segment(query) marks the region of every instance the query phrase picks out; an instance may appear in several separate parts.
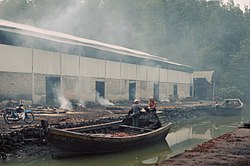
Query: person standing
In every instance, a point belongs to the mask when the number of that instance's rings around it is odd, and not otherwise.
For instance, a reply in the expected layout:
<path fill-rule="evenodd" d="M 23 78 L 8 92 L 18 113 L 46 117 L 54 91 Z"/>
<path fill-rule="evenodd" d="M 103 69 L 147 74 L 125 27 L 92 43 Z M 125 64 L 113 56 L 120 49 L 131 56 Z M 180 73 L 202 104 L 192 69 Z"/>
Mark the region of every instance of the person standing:
<path fill-rule="evenodd" d="M 141 108 L 139 104 L 139 100 L 135 99 L 133 104 L 132 105 L 132 110 L 131 108 L 132 112 L 132 124 L 134 127 L 138 127 L 139 125 L 139 117 Z"/>
<path fill-rule="evenodd" d="M 152 96 L 151 96 L 148 102 L 148 109 L 152 111 L 154 113 L 156 113 L 156 102 Z"/>

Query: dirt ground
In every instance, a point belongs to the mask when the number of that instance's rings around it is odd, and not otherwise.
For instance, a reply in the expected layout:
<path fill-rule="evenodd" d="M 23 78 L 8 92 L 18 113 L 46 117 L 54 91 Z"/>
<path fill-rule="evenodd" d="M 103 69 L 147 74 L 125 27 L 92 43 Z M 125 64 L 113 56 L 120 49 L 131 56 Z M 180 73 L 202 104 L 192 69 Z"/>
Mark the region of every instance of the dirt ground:
<path fill-rule="evenodd" d="M 41 120 L 48 120 L 49 124 L 66 123 L 78 123 L 88 121 L 93 121 L 97 119 L 104 118 L 102 119 L 109 118 L 115 118 L 122 117 L 126 115 L 128 111 L 126 110 L 113 110 L 113 111 L 100 108 L 88 109 L 84 109 L 76 111 L 66 111 L 57 109 L 53 109 L 49 110 L 49 109 L 40 110 L 36 110 L 32 109 L 35 117 L 35 121 L 34 122 L 30 124 L 26 124 L 23 120 L 20 120 L 15 123 L 11 124 L 6 124 L 1 114 L 0 115 L 0 131 L 3 132 L 7 132 L 14 129 L 19 128 L 26 126 L 39 125 Z"/>
<path fill-rule="evenodd" d="M 94 123 L 100 119 L 109 120 L 115 120 L 123 117 L 127 114 L 128 110 L 106 110 L 102 108 L 82 109 L 83 110 L 68 111 L 56 109 L 49 109 L 32 109 L 35 118 L 34 122 L 30 124 L 26 124 L 23 120 L 20 120 L 15 123 L 11 124 L 6 124 L 3 117 L 0 112 L 0 134 L 5 133 L 9 133 L 14 131 L 18 132 L 20 130 L 24 128 L 31 128 L 35 127 L 41 123 L 41 120 L 47 120 L 51 124 L 58 124 L 67 125 L 71 124 L 84 123 Z M 0 162 L 0 166 L 3 160 L 10 161 L 16 158 L 25 158 L 43 155 L 49 153 L 49 150 L 45 143 L 39 142 L 30 142 L 22 145 L 18 148 L 10 152 L 6 152 L 4 153 L 0 151 Z"/>
<path fill-rule="evenodd" d="M 184 153 L 174 156 L 167 160 L 157 165 L 161 166 L 184 165 L 186 166 L 189 165 L 203 165 L 201 166 L 210 165 L 219 165 L 242 166 L 250 166 L 250 128 L 239 128 L 234 131 L 221 136 L 216 138 L 197 146 L 191 150 L 186 150 Z"/>
<path fill-rule="evenodd" d="M 107 118 L 121 118 L 128 114 L 128 112 L 131 107 L 132 106 L 128 103 L 121 103 L 123 104 L 119 106 L 115 106 L 105 107 L 101 106 L 87 107 L 89 108 L 84 107 L 80 107 L 74 110 L 69 111 L 61 109 L 50 107 L 38 106 L 40 107 L 32 107 L 27 109 L 31 109 L 34 114 L 35 118 L 35 121 L 31 124 L 29 125 L 35 125 L 40 124 L 41 119 L 42 120 L 48 120 L 49 124 L 64 123 L 75 123 L 87 121 L 89 120 L 92 121 L 102 118 L 104 119 Z M 195 102 L 191 102 L 189 103 L 174 104 L 158 103 L 157 109 L 160 110 L 166 108 L 170 108 L 174 109 L 178 107 L 190 107 L 212 105 L 211 103 L 207 102 L 208 103 Z M 15 123 L 11 124 L 6 124 L 3 119 L 1 109 L 0 111 L 0 132 L 8 132 L 9 130 L 21 127 L 28 126 L 30 126 L 23 121 L 24 120 L 20 120 Z M 143 106 L 147 106 L 145 102 Z"/>

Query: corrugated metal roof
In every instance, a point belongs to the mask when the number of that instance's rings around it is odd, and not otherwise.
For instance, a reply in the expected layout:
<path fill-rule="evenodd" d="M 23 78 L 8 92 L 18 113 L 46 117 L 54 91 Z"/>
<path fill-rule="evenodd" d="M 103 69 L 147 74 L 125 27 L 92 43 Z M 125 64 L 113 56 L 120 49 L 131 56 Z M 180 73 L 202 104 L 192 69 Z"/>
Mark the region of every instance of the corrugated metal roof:
<path fill-rule="evenodd" d="M 212 78 L 214 71 L 194 71 L 193 74 L 193 78 L 205 78 L 210 84 L 212 82 Z"/>
<path fill-rule="evenodd" d="M 116 53 L 120 54 L 125 55 L 136 57 L 147 59 L 155 60 L 159 61 L 178 66 L 181 66 L 191 68 L 191 66 L 189 66 L 169 61 L 165 58 L 157 56 L 147 53 L 141 51 L 135 50 L 120 46 L 105 43 L 93 40 L 82 38 L 75 36 L 59 32 L 43 29 L 28 25 L 13 22 L 0 19 L 0 30 L 10 32 L 17 33 L 30 36 L 46 39 L 58 42 L 63 43 L 81 46 L 84 46 L 98 49 Z"/>

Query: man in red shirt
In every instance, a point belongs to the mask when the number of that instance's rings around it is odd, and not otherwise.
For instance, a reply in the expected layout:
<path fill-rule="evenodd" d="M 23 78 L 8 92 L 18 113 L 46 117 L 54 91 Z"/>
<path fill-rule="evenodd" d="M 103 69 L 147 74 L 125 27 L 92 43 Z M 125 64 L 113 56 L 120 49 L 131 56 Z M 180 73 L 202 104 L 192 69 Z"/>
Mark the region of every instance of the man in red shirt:
<path fill-rule="evenodd" d="M 154 113 L 156 113 L 156 102 L 152 96 L 151 96 L 148 103 L 148 109 L 150 110 Z"/>

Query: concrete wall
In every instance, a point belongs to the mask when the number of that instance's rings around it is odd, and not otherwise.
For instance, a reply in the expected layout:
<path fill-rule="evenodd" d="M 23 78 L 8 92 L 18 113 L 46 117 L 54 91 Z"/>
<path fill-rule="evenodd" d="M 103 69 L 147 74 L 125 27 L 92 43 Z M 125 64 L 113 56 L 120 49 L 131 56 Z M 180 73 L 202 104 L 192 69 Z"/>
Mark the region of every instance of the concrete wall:
<path fill-rule="evenodd" d="M 187 90 L 187 85 L 185 84 L 178 84 L 178 92 L 179 98 L 183 98 L 187 97 L 188 94 L 189 96 L 188 90 L 187 92 L 188 88 Z"/>
<path fill-rule="evenodd" d="M 81 99 L 85 101 L 95 101 L 95 83 L 96 79 L 87 77 L 81 77 L 80 80 L 79 92 L 81 93 L 79 95 L 80 99 Z"/>
<path fill-rule="evenodd" d="M 128 90 L 129 88 L 129 81 L 127 80 L 121 80 L 120 83 L 121 83 L 120 86 L 121 86 L 120 93 L 120 100 L 128 100 L 129 96 Z"/>
<path fill-rule="evenodd" d="M 20 73 L 4 72 L 0 72 L 0 100 L 9 99 L 9 98 L 16 99 L 20 100 L 21 99 L 31 100 L 32 96 L 32 91 L 31 86 L 32 88 L 32 83 L 31 78 L 32 80 L 31 74 L 25 73 Z"/>
<path fill-rule="evenodd" d="M 46 75 L 44 74 L 34 74 L 34 90 L 33 103 L 36 104 L 40 104 L 38 103 L 45 104 L 46 102 L 46 85 L 45 81 L 46 79 Z"/>
<path fill-rule="evenodd" d="M 174 83 L 168 83 L 167 86 L 167 93 L 168 97 L 169 95 L 173 95 L 173 86 L 177 84 Z"/>
<path fill-rule="evenodd" d="M 162 82 L 164 83 L 160 83 L 159 88 L 159 92 L 160 92 L 159 96 L 159 100 L 162 101 L 167 101 L 169 97 L 168 87 L 168 83 Z"/>
<path fill-rule="evenodd" d="M 117 100 L 117 98 L 119 98 L 121 92 L 120 91 L 120 80 L 118 79 L 106 79 L 105 84 L 106 86 L 105 91 L 106 89 L 106 93 L 105 97 L 108 99 L 113 100 Z"/>
<path fill-rule="evenodd" d="M 25 96 L 25 98 L 32 98 L 35 103 L 45 103 L 46 99 L 46 77 L 51 76 L 56 76 L 61 78 L 61 87 L 65 96 L 70 99 L 76 98 L 78 99 L 95 101 L 95 84 L 97 80 L 101 80 L 105 82 L 105 97 L 111 100 L 128 100 L 129 94 L 129 81 L 136 81 L 136 97 L 147 100 L 151 96 L 153 96 L 153 86 L 155 83 L 159 84 L 159 94 L 160 100 L 164 100 L 173 94 L 173 85 L 178 85 L 178 94 L 180 98 L 188 97 L 190 88 L 193 83 L 193 74 L 184 72 L 154 67 L 118 62 L 107 60 L 103 60 L 58 53 L 34 49 L 4 45 L 0 45 L 0 77 L 0 98 L 7 98 L 11 96 Z M 25 82 L 24 86 L 18 83 L 18 82 Z"/>
<path fill-rule="evenodd" d="M 62 84 L 63 96 L 64 94 L 65 98 L 70 99 L 78 99 L 79 97 L 79 78 L 77 77 L 67 76 L 63 76 L 62 79 Z"/>
<path fill-rule="evenodd" d="M 137 92 L 136 96 L 138 96 L 136 97 L 142 100 L 147 100 L 147 90 L 146 92 L 147 86 L 147 82 L 145 81 L 137 81 L 136 83 L 137 87 L 136 85 Z"/>

